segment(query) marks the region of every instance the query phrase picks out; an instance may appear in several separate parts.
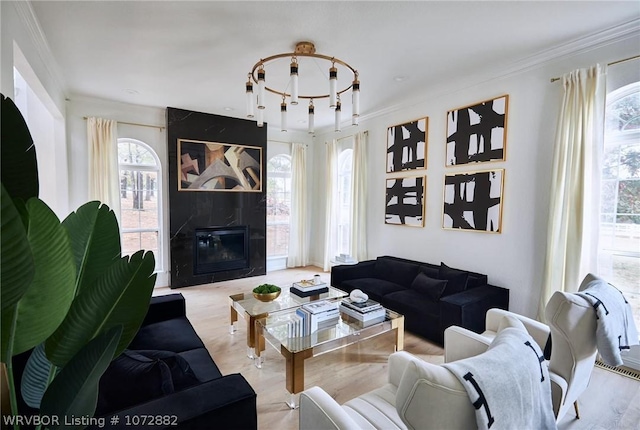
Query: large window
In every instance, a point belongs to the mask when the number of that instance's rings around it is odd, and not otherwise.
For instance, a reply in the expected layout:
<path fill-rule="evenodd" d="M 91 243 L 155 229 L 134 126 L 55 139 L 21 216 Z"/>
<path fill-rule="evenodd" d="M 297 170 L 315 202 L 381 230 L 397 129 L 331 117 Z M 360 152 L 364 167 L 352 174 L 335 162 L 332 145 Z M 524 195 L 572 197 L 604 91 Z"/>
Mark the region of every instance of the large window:
<path fill-rule="evenodd" d="M 602 180 L 601 217 L 598 262 L 598 272 L 624 293 L 632 306 L 637 327 L 640 327 L 640 105 L 640 82 L 636 82 L 608 94 L 605 118 L 605 135 Z"/>
<path fill-rule="evenodd" d="M 351 197 L 352 181 L 353 159 L 353 149 L 345 149 L 338 155 L 338 203 L 339 201 L 338 211 L 337 252 L 341 254 L 350 254 L 351 213 Z"/>
<path fill-rule="evenodd" d="M 278 257 L 287 256 L 288 252 L 289 234 L 289 225 L 291 202 L 291 158 L 287 155 L 276 155 L 269 160 L 267 164 L 267 257 Z"/>
<path fill-rule="evenodd" d="M 155 252 L 156 271 L 160 271 L 162 267 L 161 224 L 161 172 L 159 159 L 154 151 L 146 144 L 136 139 L 118 139 L 118 150 L 121 208 L 121 215 L 122 255 L 131 255 L 137 251 L 142 249 Z"/>

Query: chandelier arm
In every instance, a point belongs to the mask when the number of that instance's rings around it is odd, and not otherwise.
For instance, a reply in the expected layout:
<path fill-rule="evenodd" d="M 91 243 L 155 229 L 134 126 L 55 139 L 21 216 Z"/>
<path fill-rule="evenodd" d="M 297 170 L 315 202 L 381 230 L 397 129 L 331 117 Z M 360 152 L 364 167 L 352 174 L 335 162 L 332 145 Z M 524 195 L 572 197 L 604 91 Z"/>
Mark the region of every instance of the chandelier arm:
<path fill-rule="evenodd" d="M 256 72 L 261 66 L 263 67 L 270 61 L 281 58 L 304 57 L 317 58 L 339 64 L 351 70 L 355 78 L 358 74 L 357 70 L 347 63 L 335 57 L 332 57 L 320 54 L 310 53 L 300 53 L 292 52 L 290 53 L 285 53 L 273 55 L 262 59 L 254 65 L 250 74 L 251 77 L 255 83 L 258 83 Z M 313 95 L 311 96 L 299 95 L 298 98 L 303 99 L 314 99 L 329 98 L 330 94 L 325 94 L 323 95 Z M 265 89 L 270 92 L 285 97 L 290 97 L 290 94 L 286 93 L 286 88 L 284 92 L 265 86 Z M 351 89 L 353 85 L 351 83 L 349 86 L 337 92 L 337 94 L 341 94 Z"/>

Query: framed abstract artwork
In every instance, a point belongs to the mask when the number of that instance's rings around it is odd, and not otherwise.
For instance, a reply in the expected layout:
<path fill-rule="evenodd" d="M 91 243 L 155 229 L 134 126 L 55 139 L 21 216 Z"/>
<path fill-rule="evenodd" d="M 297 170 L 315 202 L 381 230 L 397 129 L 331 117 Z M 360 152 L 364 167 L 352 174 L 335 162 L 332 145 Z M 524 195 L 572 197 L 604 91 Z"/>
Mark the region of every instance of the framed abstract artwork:
<path fill-rule="evenodd" d="M 178 139 L 178 191 L 185 191 L 262 192 L 262 148 L 251 146 L 212 142 Z"/>
<path fill-rule="evenodd" d="M 503 197 L 504 169 L 491 170 L 445 175 L 444 188 L 443 228 L 450 229 L 470 230 L 497 233 L 501 233 Z"/>
<path fill-rule="evenodd" d="M 426 180 L 426 176 L 412 176 L 408 177 L 390 178 L 386 180 L 386 197 L 385 220 L 386 224 L 404 225 L 418 227 L 424 227 L 425 197 L 424 199 Z"/>
<path fill-rule="evenodd" d="M 500 161 L 505 161 L 508 101 L 509 95 L 499 97 L 447 112 L 446 149 L 446 166 L 454 166 L 477 162 Z"/>
<path fill-rule="evenodd" d="M 403 124 L 388 127 L 387 134 L 387 147 L 386 172 L 389 173 L 426 168 L 426 152 L 428 125 L 428 117 L 419 119 Z"/>

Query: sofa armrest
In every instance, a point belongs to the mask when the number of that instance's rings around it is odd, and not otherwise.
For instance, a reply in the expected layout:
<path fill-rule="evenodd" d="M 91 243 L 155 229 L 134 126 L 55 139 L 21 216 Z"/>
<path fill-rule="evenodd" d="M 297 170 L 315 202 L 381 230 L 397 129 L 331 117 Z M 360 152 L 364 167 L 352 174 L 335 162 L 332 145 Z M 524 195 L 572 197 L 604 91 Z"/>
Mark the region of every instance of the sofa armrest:
<path fill-rule="evenodd" d="M 374 277 L 374 271 L 376 260 L 368 260 L 352 265 L 341 265 L 332 267 L 331 272 L 331 285 L 339 289 L 342 282 L 352 279 L 365 278 Z"/>
<path fill-rule="evenodd" d="M 440 298 L 440 327 L 443 331 L 448 327 L 454 325 L 466 328 L 475 332 L 480 333 L 485 330 L 485 320 L 486 312 L 492 308 L 508 309 L 509 299 L 509 290 L 499 287 L 491 285 L 487 285 L 473 288 L 454 294 Z"/>
<path fill-rule="evenodd" d="M 145 325 L 167 320 L 186 316 L 186 309 L 185 300 L 182 294 L 178 293 L 151 297 L 149 308 L 142 325 Z"/>
<path fill-rule="evenodd" d="M 315 430 L 319 429 L 328 430 L 333 429 L 337 430 L 346 429 L 356 429 L 360 427 L 335 400 L 320 387 L 315 386 L 303 391 L 300 395 L 299 420 L 299 430 Z"/>
<path fill-rule="evenodd" d="M 104 417 L 105 421 L 103 427 L 90 427 L 94 428 L 123 429 L 159 429 L 163 428 L 180 429 L 191 429 L 210 428 L 214 422 L 217 428 L 232 429 L 257 429 L 256 393 L 241 374 L 231 374 L 146 402 Z M 171 417 L 170 422 L 159 425 L 147 421 L 147 425 L 143 425 L 142 419 L 161 417 Z M 139 416 L 137 424 L 132 421 L 134 416 Z M 120 417 L 114 425 L 115 420 L 111 421 L 114 416 Z"/>
<path fill-rule="evenodd" d="M 458 326 L 449 326 L 444 332 L 444 357 L 445 363 L 447 363 L 475 356 L 486 352 L 492 340 L 474 332 Z"/>

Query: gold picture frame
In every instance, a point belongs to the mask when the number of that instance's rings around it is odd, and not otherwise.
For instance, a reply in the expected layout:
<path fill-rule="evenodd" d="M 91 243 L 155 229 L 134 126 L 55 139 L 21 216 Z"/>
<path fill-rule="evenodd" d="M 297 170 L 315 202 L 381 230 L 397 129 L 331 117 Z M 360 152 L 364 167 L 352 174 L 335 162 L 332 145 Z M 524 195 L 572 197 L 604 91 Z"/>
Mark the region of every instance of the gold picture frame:
<path fill-rule="evenodd" d="M 404 123 L 391 126 L 387 128 L 387 140 L 386 173 L 394 173 L 413 170 L 426 169 L 427 165 L 427 155 L 428 133 L 429 117 L 422 117 L 415 120 Z"/>
<path fill-rule="evenodd" d="M 402 225 L 414 227 L 424 227 L 425 210 L 426 200 L 425 196 L 427 175 L 420 175 L 418 176 L 407 176 L 390 178 L 386 178 L 385 218 L 385 224 L 398 225 Z"/>
<path fill-rule="evenodd" d="M 505 94 L 497 97 L 452 110 L 447 112 L 446 133 L 445 167 L 450 167 L 473 163 L 493 162 L 506 160 L 507 134 L 509 95 Z"/>
<path fill-rule="evenodd" d="M 177 144 L 178 182 L 178 191 L 233 192 L 262 192 L 262 147 L 185 139 L 178 139 Z"/>
<path fill-rule="evenodd" d="M 443 213 L 442 223 L 443 229 L 475 231 L 493 233 L 502 233 L 502 220 L 504 201 L 503 197 L 505 174 L 505 169 L 491 169 L 457 173 L 445 174 L 444 182 Z"/>

